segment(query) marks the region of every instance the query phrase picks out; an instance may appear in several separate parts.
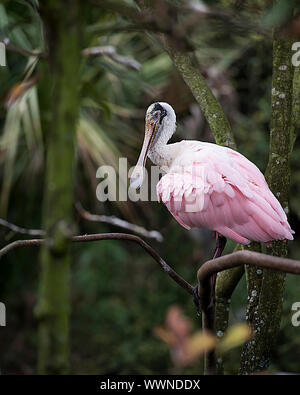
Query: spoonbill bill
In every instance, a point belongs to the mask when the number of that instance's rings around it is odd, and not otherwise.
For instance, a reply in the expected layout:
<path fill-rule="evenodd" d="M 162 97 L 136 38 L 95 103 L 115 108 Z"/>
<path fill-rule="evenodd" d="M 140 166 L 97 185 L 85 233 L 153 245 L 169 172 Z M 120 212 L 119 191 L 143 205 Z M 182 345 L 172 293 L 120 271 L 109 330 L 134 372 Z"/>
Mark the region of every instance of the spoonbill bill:
<path fill-rule="evenodd" d="M 166 173 L 157 184 L 157 190 L 158 200 L 163 202 L 176 220 L 186 229 L 197 228 L 206 228 L 216 232 L 216 246 L 214 258 L 221 255 L 228 238 L 238 243 L 245 244 L 255 241 L 266 243 L 275 240 L 293 240 L 293 231 L 288 223 L 286 214 L 279 202 L 270 190 L 263 175 L 255 165 L 241 154 L 229 148 L 206 142 L 186 140 L 171 144 L 167 144 L 176 129 L 176 116 L 174 110 L 168 103 L 157 102 L 150 105 L 147 110 L 145 120 L 145 134 L 140 156 L 131 176 L 131 187 L 137 189 L 141 187 L 144 176 L 144 169 L 147 157 L 156 165 L 163 168 Z M 215 281 L 213 278 L 213 290 Z"/>

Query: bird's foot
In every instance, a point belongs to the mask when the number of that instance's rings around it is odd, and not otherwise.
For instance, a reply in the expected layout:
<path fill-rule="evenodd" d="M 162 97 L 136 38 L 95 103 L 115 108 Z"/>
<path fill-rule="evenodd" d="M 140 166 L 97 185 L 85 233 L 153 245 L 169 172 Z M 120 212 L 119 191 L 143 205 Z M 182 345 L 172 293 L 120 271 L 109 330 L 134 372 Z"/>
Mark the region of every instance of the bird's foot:
<path fill-rule="evenodd" d="M 199 284 L 197 284 L 193 289 L 193 300 L 196 307 L 196 311 L 198 316 L 200 316 L 200 301 L 198 293 Z M 216 302 L 216 297 L 214 293 L 211 298 L 211 300 L 207 308 L 208 309 L 209 309 L 215 306 Z"/>
<path fill-rule="evenodd" d="M 195 284 L 197 285 L 193 288 L 193 300 L 196 307 L 196 311 L 198 316 L 200 316 L 200 301 L 198 293 L 199 284 Z"/>
<path fill-rule="evenodd" d="M 216 303 L 216 299 L 215 295 L 213 296 L 212 297 L 210 303 L 207 308 L 208 309 L 210 309 L 214 307 Z"/>

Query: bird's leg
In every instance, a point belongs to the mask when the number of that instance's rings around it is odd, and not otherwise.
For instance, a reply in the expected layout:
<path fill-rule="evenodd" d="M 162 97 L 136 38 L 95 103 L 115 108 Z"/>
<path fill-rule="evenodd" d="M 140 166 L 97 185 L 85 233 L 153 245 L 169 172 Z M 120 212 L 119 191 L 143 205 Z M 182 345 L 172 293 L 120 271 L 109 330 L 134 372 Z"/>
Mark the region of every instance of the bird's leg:
<path fill-rule="evenodd" d="M 226 245 L 227 239 L 223 236 L 217 232 L 216 233 L 216 245 L 213 257 L 213 259 L 215 259 L 221 256 L 223 252 Z M 215 295 L 215 291 L 217 275 L 215 272 L 211 277 L 212 285 L 212 303 L 215 304 L 216 299 Z"/>
<path fill-rule="evenodd" d="M 196 308 L 196 312 L 199 317 L 200 315 L 200 307 L 198 291 L 199 284 L 197 283 L 195 287 L 193 289 L 193 301 L 194 303 Z"/>
<path fill-rule="evenodd" d="M 213 257 L 213 259 L 215 259 L 221 256 L 226 244 L 227 240 L 226 238 L 217 232 L 216 233 L 216 245 Z M 195 304 L 197 313 L 198 316 L 200 314 L 199 303 L 198 288 L 199 284 L 198 284 L 194 287 L 193 292 L 193 300 Z M 213 274 L 211 277 L 212 285 L 212 300 L 211 304 L 215 304 L 216 299 L 215 296 L 215 290 L 217 274 Z"/>

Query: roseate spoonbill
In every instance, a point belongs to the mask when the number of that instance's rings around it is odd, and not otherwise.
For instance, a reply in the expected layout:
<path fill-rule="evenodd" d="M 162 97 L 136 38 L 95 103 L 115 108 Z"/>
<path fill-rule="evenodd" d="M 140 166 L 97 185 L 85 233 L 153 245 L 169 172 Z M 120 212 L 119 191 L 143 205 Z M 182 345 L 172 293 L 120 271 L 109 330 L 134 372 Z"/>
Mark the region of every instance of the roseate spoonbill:
<path fill-rule="evenodd" d="M 207 228 L 216 232 L 216 246 L 214 258 L 221 255 L 226 243 L 226 238 L 242 244 L 247 244 L 251 241 L 267 242 L 286 239 L 293 240 L 293 231 L 288 223 L 286 213 L 270 190 L 263 175 L 257 167 L 241 154 L 231 149 L 211 143 L 184 140 L 173 144 L 167 144 L 176 129 L 176 116 L 172 107 L 168 103 L 158 102 L 150 105 L 146 112 L 145 125 L 145 136 L 141 152 L 136 166 L 131 177 L 131 187 L 139 189 L 143 181 L 145 161 L 148 156 L 154 164 L 165 168 L 166 173 L 157 184 L 157 190 L 158 200 L 163 202 L 176 220 L 186 229 L 195 228 Z M 213 279 L 213 290 L 215 283 Z"/>

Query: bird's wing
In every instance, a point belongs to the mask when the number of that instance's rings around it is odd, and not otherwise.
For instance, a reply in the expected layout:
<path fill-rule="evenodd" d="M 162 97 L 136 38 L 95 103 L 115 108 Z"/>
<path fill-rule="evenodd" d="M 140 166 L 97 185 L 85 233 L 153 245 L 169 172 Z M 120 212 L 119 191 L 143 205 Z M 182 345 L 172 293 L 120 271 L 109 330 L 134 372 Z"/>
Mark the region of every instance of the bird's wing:
<path fill-rule="evenodd" d="M 200 227 L 215 230 L 235 241 L 246 244 L 249 240 L 266 241 L 277 239 L 292 239 L 292 232 L 287 221 L 286 215 L 278 201 L 270 191 L 264 177 L 257 167 L 242 155 L 232 150 L 212 144 L 189 144 L 182 155 L 180 155 L 170 170 L 160 181 L 157 186 L 158 199 L 162 201 L 181 225 L 187 228 Z"/>

